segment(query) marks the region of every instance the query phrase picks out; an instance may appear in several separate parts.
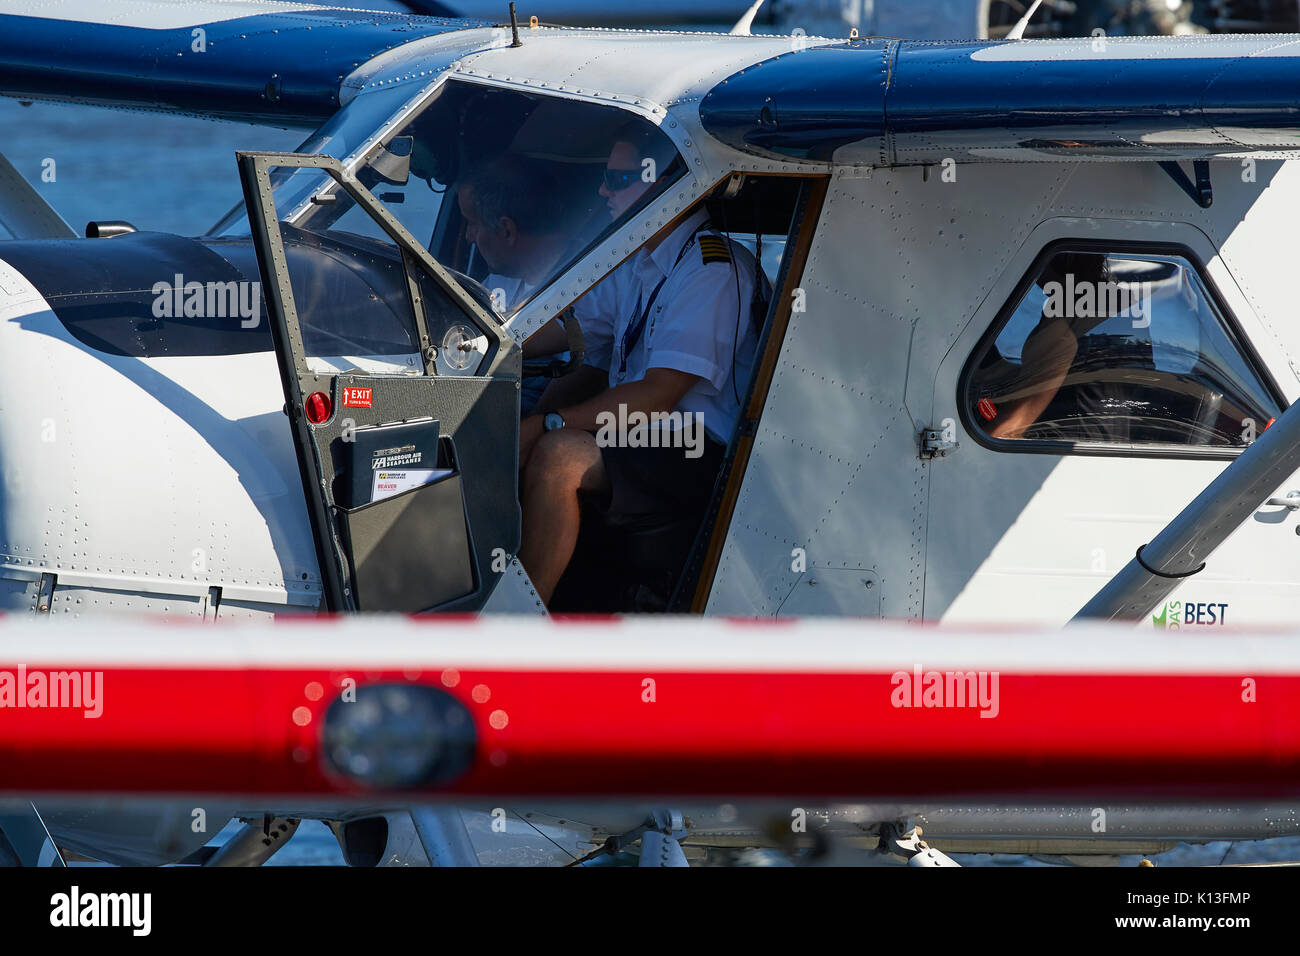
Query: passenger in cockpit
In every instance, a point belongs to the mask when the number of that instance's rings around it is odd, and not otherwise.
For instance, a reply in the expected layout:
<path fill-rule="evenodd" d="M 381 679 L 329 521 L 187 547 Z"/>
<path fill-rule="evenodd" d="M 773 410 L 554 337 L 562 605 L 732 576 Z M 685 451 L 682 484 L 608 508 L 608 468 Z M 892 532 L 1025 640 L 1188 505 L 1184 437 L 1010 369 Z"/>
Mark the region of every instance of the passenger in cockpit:
<path fill-rule="evenodd" d="M 549 386 L 534 414 L 521 422 L 523 538 L 520 556 L 539 594 L 548 602 L 573 555 L 580 529 L 582 496 L 588 496 L 611 524 L 632 524 L 643 518 L 703 516 L 737 418 L 755 356 L 758 331 L 751 319 L 758 271 L 751 253 L 716 233 L 702 208 L 665 234 L 654 238 L 575 303 L 575 312 L 586 340 L 586 366 Z M 654 172 L 672 161 L 672 146 L 658 131 L 629 128 L 619 135 L 610 152 L 599 193 L 616 221 L 654 187 Z"/>
<path fill-rule="evenodd" d="M 492 272 L 483 280 L 497 312 L 508 316 L 569 258 L 570 244 L 563 226 L 565 218 L 556 181 L 543 167 L 520 156 L 505 154 L 491 161 L 460 182 L 456 197 L 465 223 L 465 241 L 474 244 Z M 562 327 L 547 330 L 524 348 L 528 357 L 563 352 L 566 339 Z M 521 408 L 526 414 L 534 407 L 550 380 L 526 376 L 521 386 Z"/>
<path fill-rule="evenodd" d="M 558 186 L 545 168 L 522 157 L 507 154 L 490 161 L 462 180 L 457 191 L 458 206 L 465 220 L 465 239 L 475 245 L 492 272 L 482 281 L 493 295 L 494 306 L 503 313 L 510 313 L 562 263 L 567 251 L 567 238 L 563 229 L 564 215 Z"/>

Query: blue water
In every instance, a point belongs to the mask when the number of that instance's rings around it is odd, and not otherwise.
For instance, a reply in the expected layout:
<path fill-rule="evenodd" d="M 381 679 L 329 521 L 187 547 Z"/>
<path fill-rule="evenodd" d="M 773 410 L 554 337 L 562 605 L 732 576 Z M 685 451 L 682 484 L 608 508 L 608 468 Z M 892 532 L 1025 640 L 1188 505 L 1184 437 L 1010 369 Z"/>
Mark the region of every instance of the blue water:
<path fill-rule="evenodd" d="M 93 219 L 127 219 L 141 229 L 200 235 L 243 197 L 234 158 L 236 149 L 293 150 L 306 136 L 306 132 L 139 112 L 42 102 L 24 106 L 16 100 L 0 97 L 0 150 L 80 235 L 86 222 Z"/>

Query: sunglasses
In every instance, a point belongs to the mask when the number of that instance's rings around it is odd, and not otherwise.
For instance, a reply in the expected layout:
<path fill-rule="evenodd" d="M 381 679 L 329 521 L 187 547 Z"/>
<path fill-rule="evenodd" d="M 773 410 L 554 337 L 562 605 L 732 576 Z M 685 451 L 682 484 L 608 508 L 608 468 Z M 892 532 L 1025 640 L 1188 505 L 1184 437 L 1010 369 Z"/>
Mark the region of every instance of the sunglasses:
<path fill-rule="evenodd" d="M 604 185 L 610 192 L 616 192 L 627 188 L 640 181 L 642 177 L 641 169 L 625 170 L 605 168 L 604 173 Z"/>

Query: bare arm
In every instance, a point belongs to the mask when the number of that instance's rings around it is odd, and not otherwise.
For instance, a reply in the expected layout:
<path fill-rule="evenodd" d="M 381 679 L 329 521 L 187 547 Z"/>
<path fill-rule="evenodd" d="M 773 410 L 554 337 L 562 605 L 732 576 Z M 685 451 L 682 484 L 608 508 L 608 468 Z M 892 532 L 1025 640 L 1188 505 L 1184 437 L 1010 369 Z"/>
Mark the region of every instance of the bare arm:
<path fill-rule="evenodd" d="M 608 384 L 608 372 L 591 366 L 584 366 L 567 375 L 553 381 L 546 387 L 534 410 L 535 414 L 545 414 L 565 406 L 577 404 L 606 389 Z"/>
<path fill-rule="evenodd" d="M 580 403 L 558 409 L 567 427 L 589 430 L 599 429 L 598 415 L 604 411 L 617 415 L 620 405 L 625 405 L 628 413 L 639 411 L 648 415 L 655 412 L 665 413 L 672 412 L 689 390 L 702 379 L 698 376 L 668 368 L 651 368 L 642 380 L 626 383 L 606 390 Z"/>
<path fill-rule="evenodd" d="M 526 340 L 523 347 L 524 357 L 528 359 L 540 356 L 552 355 L 564 352 L 569 348 L 568 337 L 565 329 L 558 319 L 553 319 Z"/>
<path fill-rule="evenodd" d="M 1037 420 L 1057 393 L 1078 351 L 1078 341 L 1065 319 L 1057 319 L 1042 327 L 1039 332 L 1028 339 L 1022 354 L 1022 367 L 1031 370 L 1031 379 L 1021 390 L 1029 393 L 1003 406 L 999 420 L 990 433 L 995 438 L 1011 439 L 1020 437 Z"/>
<path fill-rule="evenodd" d="M 649 414 L 653 412 L 671 412 L 691 388 L 701 379 L 697 376 L 671 369 L 651 368 L 643 379 L 604 390 L 595 395 L 568 406 L 556 404 L 553 400 L 561 391 L 557 388 L 586 372 L 599 372 L 602 380 L 607 381 L 607 374 L 591 367 L 586 367 L 578 372 L 552 383 L 539 402 L 539 412 L 521 421 L 519 463 L 521 468 L 526 466 L 534 446 L 543 433 L 544 409 L 558 410 L 565 421 L 565 427 L 593 431 L 599 429 L 597 417 L 602 411 L 617 415 L 619 404 L 626 405 L 628 413 L 639 411 Z M 592 376 L 582 375 L 589 384 Z"/>

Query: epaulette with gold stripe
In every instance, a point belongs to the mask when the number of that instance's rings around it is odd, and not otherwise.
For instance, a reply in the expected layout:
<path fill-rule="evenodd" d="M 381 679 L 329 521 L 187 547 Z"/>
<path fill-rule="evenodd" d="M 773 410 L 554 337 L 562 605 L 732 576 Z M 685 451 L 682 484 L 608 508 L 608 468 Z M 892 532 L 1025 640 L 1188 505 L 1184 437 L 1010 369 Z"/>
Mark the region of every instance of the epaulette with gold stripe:
<path fill-rule="evenodd" d="M 732 260 L 729 246 L 721 237 L 713 235 L 701 235 L 698 240 L 702 258 L 703 264 L 718 263 L 730 264 Z"/>

